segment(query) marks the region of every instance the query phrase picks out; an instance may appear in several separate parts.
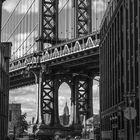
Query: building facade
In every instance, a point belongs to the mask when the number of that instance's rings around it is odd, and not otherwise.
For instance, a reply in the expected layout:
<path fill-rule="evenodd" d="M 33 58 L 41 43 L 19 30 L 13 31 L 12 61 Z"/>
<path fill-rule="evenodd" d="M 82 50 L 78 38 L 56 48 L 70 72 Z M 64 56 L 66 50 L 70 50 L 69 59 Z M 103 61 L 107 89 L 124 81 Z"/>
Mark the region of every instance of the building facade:
<path fill-rule="evenodd" d="M 101 115 L 101 130 L 102 140 L 136 140 L 140 139 L 140 134 L 139 130 L 140 126 L 140 102 L 139 104 L 140 96 L 140 37 L 140 0 L 112 0 L 110 2 L 102 22 L 100 34 L 101 35 L 100 50 L 100 72 L 101 76 L 100 85 L 100 93 Z"/>
<path fill-rule="evenodd" d="M 9 73 L 8 75 L 9 71 L 9 65 L 10 49 L 10 43 L 0 43 L 0 140 L 4 140 L 4 138 L 7 134 L 8 130 L 8 113 L 9 97 Z"/>
<path fill-rule="evenodd" d="M 8 75 L 9 71 L 9 60 L 11 52 L 10 53 L 11 48 L 10 50 L 11 43 L 2 43 L 1 40 L 1 32 L 0 35 L 0 140 L 4 140 L 7 135 L 8 129 L 8 112 L 9 96 L 9 73 Z M 0 0 L 0 30 L 1 28 L 1 20 L 2 18 L 1 19 L 2 14 L 1 16 L 2 10 L 2 4 L 4 1 L 5 0 Z"/>

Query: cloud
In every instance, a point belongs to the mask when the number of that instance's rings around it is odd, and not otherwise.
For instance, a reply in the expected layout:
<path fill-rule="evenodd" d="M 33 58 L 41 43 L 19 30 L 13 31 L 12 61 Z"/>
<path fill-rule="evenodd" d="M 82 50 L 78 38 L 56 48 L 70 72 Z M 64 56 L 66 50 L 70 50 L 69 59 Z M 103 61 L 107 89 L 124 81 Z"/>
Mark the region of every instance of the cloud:
<path fill-rule="evenodd" d="M 71 5 L 72 5 L 72 0 L 59 0 L 59 10 L 61 10 L 64 7 L 64 9 L 71 8 Z M 68 4 L 65 6 L 66 3 Z M 68 2 L 68 3 L 67 2 Z M 65 6 L 65 7 L 64 6 Z"/>
<path fill-rule="evenodd" d="M 99 99 L 94 99 L 93 102 L 93 112 L 94 114 L 98 114 L 99 112 Z"/>
<path fill-rule="evenodd" d="M 35 3 L 34 0 L 21 0 L 18 6 L 17 7 L 17 9 L 16 7 L 16 5 L 18 4 L 19 0 L 6 0 L 3 4 L 3 9 L 10 13 L 15 9 L 16 8 L 16 9 L 17 10 L 15 10 L 17 14 L 25 14 L 31 5 L 31 10 L 28 10 L 31 11 L 33 13 L 37 13 L 39 9 L 39 0 L 35 0 Z M 30 12 L 27 13 L 29 14 Z M 33 2 L 33 6 L 32 4 Z"/>
<path fill-rule="evenodd" d="M 92 92 L 93 90 L 93 113 L 95 114 L 99 114 L 99 82 L 94 80 L 93 83 Z M 99 77 L 96 77 L 94 78 L 99 80 Z"/>
<path fill-rule="evenodd" d="M 95 98 L 99 97 L 99 86 L 98 85 L 94 85 L 92 88 L 93 92 L 93 98 Z"/>
<path fill-rule="evenodd" d="M 64 82 L 64 83 L 61 84 L 58 91 L 60 96 L 64 96 L 65 97 L 70 98 L 71 94 L 71 90 L 68 84 Z"/>
<path fill-rule="evenodd" d="M 64 82 L 65 83 L 60 84 L 62 85 L 60 86 L 58 91 L 59 95 L 59 101 L 58 99 L 59 107 L 59 115 L 62 115 L 63 113 L 63 112 L 65 105 L 65 104 L 67 100 L 67 104 L 69 108 L 69 112 L 71 109 L 70 103 L 71 105 L 70 101 L 71 95 L 71 90 L 68 84 Z"/>
<path fill-rule="evenodd" d="M 63 110 L 65 105 L 66 100 L 65 97 L 59 96 L 58 104 L 59 110 L 59 115 L 62 115 L 63 114 Z"/>
<path fill-rule="evenodd" d="M 31 85 L 33 86 L 24 87 L 12 90 L 10 90 L 10 94 L 9 92 L 10 96 L 14 97 L 12 96 L 16 97 L 21 96 L 25 96 L 29 94 L 32 95 L 38 94 L 37 93 L 36 89 L 37 91 L 37 86 L 35 85 Z"/>
<path fill-rule="evenodd" d="M 32 101 L 32 103 L 36 103 L 35 97 L 34 99 L 31 95 L 28 95 L 28 92 L 26 96 L 24 95 L 25 96 L 15 97 L 15 101 L 19 102 L 20 103 L 26 103 L 24 104 L 29 103 L 29 105 Z"/>
<path fill-rule="evenodd" d="M 23 113 L 30 112 L 32 112 L 34 110 L 30 108 L 23 108 L 21 109 Z"/>
<path fill-rule="evenodd" d="M 10 13 L 13 11 L 17 4 L 19 0 L 8 0 L 4 1 L 3 5 L 3 9 Z"/>
<path fill-rule="evenodd" d="M 18 8 L 15 10 L 19 13 L 17 14 L 25 14 L 28 10 L 30 7 L 29 13 L 28 11 L 28 15 L 30 12 L 35 13 L 37 13 L 39 10 L 39 0 L 26 0 L 25 2 L 21 2 L 20 6 L 21 4 L 20 8 Z M 23 1 L 24 1 L 25 0 L 23 0 Z"/>
<path fill-rule="evenodd" d="M 20 104 L 24 106 L 22 107 L 34 108 L 36 107 L 37 99 L 37 95 L 36 88 L 34 88 L 34 92 L 31 87 L 29 88 L 25 89 L 27 88 L 22 88 L 21 90 L 21 88 L 17 90 L 13 90 L 12 93 L 10 90 L 9 97 L 10 95 L 9 99 L 10 103 L 22 103 Z"/>
<path fill-rule="evenodd" d="M 21 0 L 20 4 L 21 5 L 17 7 L 16 10 L 18 14 L 25 14 L 28 9 L 31 5 L 34 0 Z M 6 0 L 3 5 L 3 9 L 10 13 L 14 10 L 16 6 L 19 1 L 20 0 Z M 65 6 L 65 7 L 63 6 L 67 3 L 67 0 L 60 0 L 59 3 L 59 8 L 60 10 L 64 7 L 64 9 L 71 8 L 71 2 L 72 4 L 71 0 L 69 0 L 68 4 Z M 31 12 L 36 13 L 39 11 L 39 0 L 35 0 L 35 5 L 34 3 L 32 7 L 34 8 L 31 8 Z M 19 7 L 21 8 L 18 8 Z"/>
<path fill-rule="evenodd" d="M 35 95 L 30 94 L 30 92 L 28 93 L 25 94 L 27 95 L 23 95 L 21 91 L 20 94 L 19 92 L 20 96 L 17 96 L 13 94 L 10 94 L 10 100 L 9 98 L 11 104 L 12 103 L 19 103 L 23 106 L 22 107 L 31 109 L 35 108 L 34 109 L 36 108 L 37 100 L 37 95 L 33 94 Z"/>
<path fill-rule="evenodd" d="M 66 100 L 65 97 L 61 96 L 59 96 L 58 100 L 59 98 L 59 104 L 61 105 L 65 105 L 63 104 Z"/>
<path fill-rule="evenodd" d="M 94 0 L 93 3 L 93 9 L 95 13 L 97 13 L 104 12 L 106 8 L 107 4 L 106 4 L 105 0 Z"/>

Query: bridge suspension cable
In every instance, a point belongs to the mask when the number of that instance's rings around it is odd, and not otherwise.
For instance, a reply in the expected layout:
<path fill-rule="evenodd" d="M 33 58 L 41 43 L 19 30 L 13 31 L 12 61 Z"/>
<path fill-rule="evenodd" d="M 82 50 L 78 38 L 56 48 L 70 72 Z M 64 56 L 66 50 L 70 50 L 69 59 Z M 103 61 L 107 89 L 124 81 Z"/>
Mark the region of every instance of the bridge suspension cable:
<path fill-rule="evenodd" d="M 2 27 L 2 41 L 8 41 L 13 42 L 12 52 L 11 57 L 12 55 L 12 59 L 15 59 L 26 55 L 32 53 L 37 50 L 37 45 L 35 39 L 37 37 L 38 33 L 39 24 L 39 20 L 38 16 L 39 16 L 38 12 L 39 8 L 39 0 L 19 0 L 13 11 L 8 18 L 5 23 Z M 60 38 L 71 39 L 72 35 L 75 32 L 71 30 L 75 28 L 74 22 L 73 24 L 73 19 L 75 19 L 74 14 L 72 14 L 72 8 L 73 7 L 69 7 L 72 1 L 68 0 L 63 4 L 63 1 L 61 0 L 61 6 L 58 13 L 60 17 L 59 20 L 60 25 L 59 23 L 60 29 L 59 34 Z M 92 3 L 95 7 L 94 11 L 95 13 L 95 17 L 92 22 L 94 22 L 94 28 L 96 31 L 100 28 L 96 26 L 99 25 L 99 16 L 97 17 L 99 8 L 98 6 L 99 2 L 95 1 Z M 104 9 L 104 10 L 101 11 L 105 11 L 106 7 L 106 5 L 102 5 Z M 104 14 L 100 15 L 103 17 Z M 63 24 L 61 23 L 63 20 Z M 107 1 L 105 0 L 104 0 L 105 2 Z"/>
<path fill-rule="evenodd" d="M 18 51 L 27 40 L 30 36 L 36 29 L 38 27 L 38 23 L 29 34 L 25 40 L 23 42 L 17 49 L 14 53 L 13 55 Z M 34 44 L 32 44 L 30 48 L 25 52 L 23 56 L 25 56 L 31 49 L 35 44 L 35 41 Z"/>
<path fill-rule="evenodd" d="M 71 7 L 71 2 L 72 1 L 68 0 L 63 4 L 62 5 L 63 1 L 61 0 L 60 2 L 60 6 L 63 5 L 61 9 L 59 11 L 59 24 L 60 22 L 59 27 L 59 32 L 60 30 L 59 35 L 60 39 L 65 39 L 66 42 L 68 40 L 66 39 L 71 39 L 71 36 L 69 36 L 69 33 L 71 33 L 71 24 L 72 18 L 71 20 L 71 15 L 70 11 L 73 9 L 71 9 L 72 5 Z M 63 24 L 61 24 L 61 21 L 63 21 Z"/>
<path fill-rule="evenodd" d="M 13 43 L 11 58 L 14 59 L 24 56 L 24 55 L 27 51 L 30 53 L 31 53 L 37 49 L 37 47 L 35 44 L 35 39 L 37 35 L 39 25 L 38 27 L 38 14 L 35 13 L 37 13 L 39 9 L 38 4 L 39 1 L 37 0 L 19 0 L 13 11 L 8 18 L 2 28 L 3 39 L 1 40 L 5 41 L 9 41 Z M 13 26 L 12 27 L 12 28 L 9 27 Z M 30 47 L 31 45 L 32 47 L 32 48 Z"/>
<path fill-rule="evenodd" d="M 20 4 L 21 0 L 17 3 L 17 5 L 16 6 L 10 15 L 7 19 L 4 25 L 2 26 L 1 31 L 2 31 L 7 24 L 11 17 L 14 13 L 19 4 Z"/>
<path fill-rule="evenodd" d="M 38 26 L 39 23 L 34 21 L 34 22 L 30 19 L 37 19 L 37 17 L 35 17 L 35 12 L 38 10 L 36 10 L 39 0 L 30 0 L 30 2 L 27 0 L 19 0 L 19 1 L 6 21 L 3 25 L 1 30 L 3 34 L 3 41 L 11 41 L 13 44 L 11 58 L 14 59 L 24 56 L 31 53 L 37 49 L 37 47 L 35 41 L 35 36 L 37 36 Z M 63 6 L 59 11 L 59 14 L 62 14 L 61 13 L 67 5 L 69 1 L 70 0 L 67 0 L 65 4 Z M 6 33 L 9 35 L 4 35 Z M 10 27 L 10 26 L 12 26 L 11 30 Z M 38 24 L 35 24 L 33 23 L 37 23 Z"/>
<path fill-rule="evenodd" d="M 67 0 L 63 7 L 59 10 L 59 15 L 67 5 L 69 1 L 70 0 Z"/>
<path fill-rule="evenodd" d="M 21 23 L 22 21 L 28 13 L 29 13 L 30 9 L 34 3 L 36 1 L 34 0 L 31 4 L 29 8 L 25 14 L 21 19 L 18 24 L 17 24 L 15 28 L 7 40 L 8 41 L 14 33 L 18 27 Z"/>

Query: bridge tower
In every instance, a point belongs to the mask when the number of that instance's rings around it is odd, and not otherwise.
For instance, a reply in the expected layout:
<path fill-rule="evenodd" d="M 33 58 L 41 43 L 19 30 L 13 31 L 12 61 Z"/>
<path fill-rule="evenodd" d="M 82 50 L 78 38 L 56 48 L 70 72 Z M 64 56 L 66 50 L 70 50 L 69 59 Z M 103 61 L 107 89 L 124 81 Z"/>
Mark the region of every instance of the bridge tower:
<path fill-rule="evenodd" d="M 92 11 L 92 1 L 90 0 L 74 0 L 75 14 L 75 18 L 76 18 L 75 22 L 75 26 L 76 30 L 75 31 L 76 37 L 80 37 L 88 34 L 91 33 L 92 29 L 92 18 L 91 20 L 92 15 L 91 17 Z"/>
<path fill-rule="evenodd" d="M 39 22 L 40 20 L 39 25 L 39 38 L 37 38 L 37 40 L 39 43 L 39 51 L 43 50 L 43 43 L 49 43 L 56 44 L 58 40 L 58 6 L 59 0 L 55 1 L 56 0 L 40 0 L 39 3 Z"/>
<path fill-rule="evenodd" d="M 69 71 L 69 69 L 50 69 L 47 64 L 40 64 L 40 57 L 43 51 L 43 47 L 44 43 L 51 43 L 53 45 L 58 43 L 58 8 L 59 0 L 40 0 L 40 10 L 39 8 L 40 16 L 40 21 L 39 26 L 40 30 L 38 40 L 37 38 L 38 46 L 38 53 L 34 56 L 39 60 L 35 67 L 29 66 L 29 70 L 35 75 L 38 86 L 38 106 L 36 122 L 38 127 L 36 134 L 40 140 L 48 139 L 55 136 L 53 135 L 58 131 L 63 135 L 81 135 L 82 125 L 81 119 L 84 115 L 87 119 L 93 115 L 92 106 L 92 82 L 93 80 L 90 73 L 84 73 L 84 75 L 78 73 L 74 74 L 75 71 Z M 71 88 L 72 93 L 71 94 L 71 102 L 73 110 L 73 121 L 69 127 L 65 127 L 60 124 L 58 108 L 58 89 L 62 82 L 66 82 Z M 75 0 L 76 22 L 76 37 L 83 36 L 91 32 L 91 0 Z"/>

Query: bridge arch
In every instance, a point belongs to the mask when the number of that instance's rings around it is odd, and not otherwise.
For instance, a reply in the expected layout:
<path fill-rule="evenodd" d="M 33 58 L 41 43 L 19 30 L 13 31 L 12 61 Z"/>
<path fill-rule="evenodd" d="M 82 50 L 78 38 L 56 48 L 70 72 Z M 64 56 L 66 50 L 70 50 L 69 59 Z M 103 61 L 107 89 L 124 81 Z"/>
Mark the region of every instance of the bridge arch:
<path fill-rule="evenodd" d="M 61 81 L 59 84 L 58 93 L 58 104 L 59 120 L 61 125 L 65 127 L 67 127 L 71 125 L 73 120 L 72 111 L 71 101 L 72 91 L 70 83 L 68 80 L 63 80 L 65 81 Z"/>

